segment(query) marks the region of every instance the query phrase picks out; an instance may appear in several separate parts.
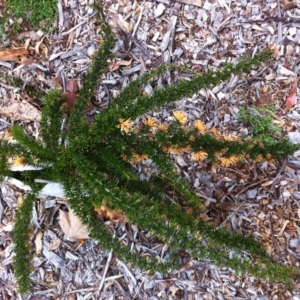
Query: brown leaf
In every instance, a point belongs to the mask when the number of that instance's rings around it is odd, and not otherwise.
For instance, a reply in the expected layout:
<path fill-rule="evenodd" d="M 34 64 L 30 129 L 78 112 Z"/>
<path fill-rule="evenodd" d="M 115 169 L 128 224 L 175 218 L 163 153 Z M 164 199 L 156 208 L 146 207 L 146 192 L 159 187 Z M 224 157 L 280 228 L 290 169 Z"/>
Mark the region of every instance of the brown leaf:
<path fill-rule="evenodd" d="M 119 61 L 114 60 L 110 66 L 110 70 L 111 72 L 116 70 L 119 69 L 119 65 L 120 66 L 118 62 Z"/>
<path fill-rule="evenodd" d="M 25 66 L 26 65 L 30 65 L 34 63 L 35 63 L 35 61 L 31 59 L 25 59 L 27 58 L 23 59 L 22 57 L 21 61 L 21 65 Z"/>
<path fill-rule="evenodd" d="M 73 109 L 75 102 L 76 102 L 77 94 L 72 92 L 67 92 L 67 91 L 63 93 L 63 94 L 66 100 L 66 111 L 69 112 Z M 86 108 L 86 112 L 89 112 L 93 110 L 94 108 L 93 102 L 89 101 L 87 106 Z"/>
<path fill-rule="evenodd" d="M 47 248 L 48 248 L 49 252 L 50 251 L 58 249 L 59 245 L 60 247 L 61 241 L 60 239 L 58 239 L 54 240 L 51 244 L 49 244 Z"/>
<path fill-rule="evenodd" d="M 37 54 L 41 54 L 39 53 L 40 47 L 40 46 L 43 42 L 43 38 L 41 41 L 37 42 L 35 47 L 35 51 Z"/>
<path fill-rule="evenodd" d="M 297 102 L 297 95 L 296 97 L 297 91 L 297 87 L 299 78 L 297 77 L 296 77 L 293 84 L 292 88 L 286 101 L 286 103 L 285 105 L 287 109 L 291 109 Z"/>
<path fill-rule="evenodd" d="M 61 76 L 58 76 L 56 77 L 51 80 L 54 84 L 58 86 L 62 86 L 62 80 Z"/>
<path fill-rule="evenodd" d="M 113 60 L 112 65 L 110 67 L 110 71 L 114 71 L 118 69 L 119 69 L 120 66 L 127 66 L 131 65 L 132 60 L 131 59 L 127 61 L 125 60 Z"/>
<path fill-rule="evenodd" d="M 66 102 L 68 106 L 69 110 L 72 110 L 74 106 L 77 96 L 78 95 L 72 92 L 67 92 L 67 91 L 63 93 L 64 96 L 66 100 Z"/>
<path fill-rule="evenodd" d="M 43 43 L 41 43 L 39 47 L 42 52 L 43 55 L 46 56 L 48 55 L 48 50 L 47 46 Z"/>
<path fill-rule="evenodd" d="M 59 210 L 59 219 L 60 217 L 59 224 L 60 226 L 65 235 L 69 238 L 81 239 L 85 239 L 89 238 L 89 232 L 86 226 L 82 224 L 78 217 L 74 214 L 74 213 L 70 208 L 69 212 L 66 212 L 62 210 Z"/>
<path fill-rule="evenodd" d="M 66 87 L 65 87 L 67 92 L 76 93 L 78 92 L 79 88 L 76 80 L 66 80 Z"/>
<path fill-rule="evenodd" d="M 22 48 L 18 49 L 9 49 L 0 51 L 0 60 L 5 61 L 15 61 L 20 60 L 21 56 L 29 54 L 28 53 L 28 52 L 25 48 Z"/>
<path fill-rule="evenodd" d="M 297 4 L 298 4 L 296 0 L 282 0 L 279 2 L 281 2 L 283 10 L 289 10 L 295 8 L 297 8 Z"/>

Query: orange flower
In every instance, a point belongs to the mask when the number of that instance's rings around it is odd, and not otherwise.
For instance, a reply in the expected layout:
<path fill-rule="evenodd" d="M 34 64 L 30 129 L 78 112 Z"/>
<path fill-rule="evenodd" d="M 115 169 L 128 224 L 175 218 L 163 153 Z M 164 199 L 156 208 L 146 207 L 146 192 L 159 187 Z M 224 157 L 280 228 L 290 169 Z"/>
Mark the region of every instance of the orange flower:
<path fill-rule="evenodd" d="M 222 137 L 218 131 L 215 127 L 214 127 L 210 129 L 210 131 L 213 135 L 215 139 L 220 140 L 222 140 Z"/>
<path fill-rule="evenodd" d="M 157 128 L 159 129 L 157 130 L 166 131 L 168 129 L 168 125 L 166 124 L 159 124 Z"/>
<path fill-rule="evenodd" d="M 146 118 L 148 119 L 144 119 L 142 120 L 144 124 L 151 128 L 151 129 L 155 129 L 157 126 L 156 122 L 155 122 L 154 118 L 150 117 Z"/>
<path fill-rule="evenodd" d="M 274 163 L 274 158 L 273 160 L 271 154 L 268 153 L 265 158 L 260 154 L 254 159 L 254 162 L 261 163 L 263 162 Z"/>
<path fill-rule="evenodd" d="M 163 151 L 167 152 L 171 154 L 178 155 L 183 155 L 185 153 L 189 153 L 191 150 L 190 146 L 182 147 L 181 147 L 177 145 L 173 145 L 175 146 L 171 146 L 169 147 L 165 146 L 163 147 Z"/>
<path fill-rule="evenodd" d="M 237 163 L 240 159 L 240 157 L 238 156 L 232 156 L 228 157 L 220 157 L 219 159 L 221 163 L 221 165 L 226 166 L 224 167 L 228 167 Z"/>
<path fill-rule="evenodd" d="M 16 157 L 13 162 L 13 165 L 14 167 L 23 165 L 25 162 L 25 161 L 24 157 Z"/>
<path fill-rule="evenodd" d="M 207 129 L 204 123 L 204 122 L 201 121 L 201 120 L 198 120 L 194 121 L 194 127 L 201 133 L 205 133 Z"/>
<path fill-rule="evenodd" d="M 225 141 L 233 141 L 237 140 L 237 137 L 231 134 L 225 134 L 223 137 Z"/>
<path fill-rule="evenodd" d="M 173 114 L 175 118 L 179 123 L 184 124 L 188 122 L 188 120 L 185 112 L 181 111 L 174 111 Z"/>
<path fill-rule="evenodd" d="M 122 130 L 120 131 L 123 132 L 128 133 L 131 129 L 133 125 L 133 123 L 130 118 L 126 120 L 125 120 L 121 118 L 119 120 L 120 124 L 116 126 L 118 127 Z"/>
<path fill-rule="evenodd" d="M 134 153 L 131 158 L 130 161 L 133 165 L 134 164 L 141 162 L 145 162 L 148 158 L 148 155 L 146 154 L 142 154 Z"/>
<path fill-rule="evenodd" d="M 206 152 L 202 151 L 199 151 L 197 152 L 192 155 L 190 160 L 193 161 L 201 161 L 206 159 L 208 155 Z"/>

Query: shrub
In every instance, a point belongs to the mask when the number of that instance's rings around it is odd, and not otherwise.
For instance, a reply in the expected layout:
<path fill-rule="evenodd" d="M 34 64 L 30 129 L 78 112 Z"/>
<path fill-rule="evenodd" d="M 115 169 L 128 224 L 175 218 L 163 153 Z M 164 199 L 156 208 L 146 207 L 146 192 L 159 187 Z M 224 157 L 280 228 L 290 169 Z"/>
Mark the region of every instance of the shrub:
<path fill-rule="evenodd" d="M 14 266 L 20 293 L 26 293 L 29 288 L 30 252 L 28 248 L 28 232 L 23 230 L 29 227 L 31 209 L 40 186 L 34 180 L 38 178 L 60 182 L 63 186 L 70 206 L 75 213 L 89 229 L 91 237 L 99 242 L 106 249 L 112 249 L 118 258 L 141 269 L 165 272 L 178 266 L 178 251 L 185 248 L 193 257 L 210 260 L 218 265 L 232 268 L 238 272 L 251 274 L 257 277 L 290 284 L 292 278 L 300 272 L 287 266 L 276 264 L 266 253 L 259 243 L 250 237 L 214 228 L 202 220 L 199 216 L 205 209 L 205 203 L 175 170 L 173 161 L 167 152 L 171 149 L 181 151 L 188 148 L 196 155 L 195 160 L 200 159 L 216 160 L 220 157 L 229 160 L 241 155 L 255 158 L 259 155 L 265 158 L 281 159 L 294 152 L 297 147 L 284 139 L 265 144 L 258 140 L 238 140 L 234 141 L 222 139 L 216 134 L 201 129 L 201 122 L 195 122 L 193 129 L 185 127 L 186 120 L 183 112 L 174 112 L 175 120 L 168 126 L 155 126 L 152 119 L 146 121 L 141 129 L 132 128 L 132 120 L 152 110 L 189 96 L 203 88 L 213 85 L 230 78 L 232 74 L 240 74 L 267 59 L 270 54 L 267 50 L 252 58 L 246 57 L 236 64 L 228 64 L 221 70 L 209 72 L 203 75 L 195 75 L 190 81 L 179 80 L 176 84 L 154 89 L 151 95 L 140 93 L 144 85 L 155 80 L 168 71 L 181 70 L 181 66 L 171 65 L 163 65 L 145 74 L 128 84 L 103 112 L 97 115 L 92 126 L 85 121 L 84 111 L 102 73 L 106 70 L 113 55 L 114 37 L 99 5 L 99 17 L 101 22 L 104 43 L 95 55 L 93 64 L 79 93 L 75 104 L 69 115 L 66 131 L 61 131 L 61 122 L 65 115 L 64 98 L 60 91 L 53 89 L 46 94 L 42 110 L 41 133 L 44 142 L 40 143 L 26 135 L 22 128 L 17 125 L 13 127 L 12 134 L 17 143 L 13 144 L 4 140 L 0 140 L 0 175 L 13 177 L 7 157 L 22 157 L 29 164 L 43 168 L 38 171 L 22 171 L 21 178 L 33 188 L 18 210 L 14 232 L 15 255 Z M 170 255 L 162 260 L 152 257 L 142 257 L 119 242 L 96 218 L 93 213 L 93 207 L 100 207 L 103 203 L 112 209 L 122 211 L 131 222 L 157 236 L 170 246 Z M 151 159 L 157 170 L 146 180 L 141 181 L 131 165 L 140 157 Z M 180 201 L 171 201 L 166 195 L 166 191 L 174 191 Z M 252 259 L 242 259 L 240 254 L 248 250 Z M 234 250 L 229 257 L 228 250 Z"/>

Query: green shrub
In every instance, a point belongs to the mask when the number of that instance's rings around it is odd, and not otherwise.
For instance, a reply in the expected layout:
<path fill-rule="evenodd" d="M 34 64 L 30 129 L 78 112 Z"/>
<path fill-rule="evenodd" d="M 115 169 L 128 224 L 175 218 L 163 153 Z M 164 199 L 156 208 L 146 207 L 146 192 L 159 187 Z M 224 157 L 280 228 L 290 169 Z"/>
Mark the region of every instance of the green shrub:
<path fill-rule="evenodd" d="M 32 187 L 33 191 L 24 201 L 18 211 L 14 231 L 15 256 L 14 265 L 20 293 L 26 293 L 29 287 L 30 258 L 28 248 L 28 235 L 23 229 L 29 227 L 30 211 L 34 201 L 34 196 L 41 187 L 33 179 L 38 178 L 60 182 L 63 186 L 70 206 L 90 231 L 90 235 L 106 249 L 112 249 L 118 258 L 138 268 L 164 272 L 179 266 L 178 251 L 185 248 L 195 258 L 208 259 L 220 266 L 230 267 L 240 273 L 252 274 L 258 278 L 268 278 L 273 281 L 288 284 L 299 272 L 287 266 L 276 264 L 266 253 L 259 243 L 250 237 L 214 228 L 202 220 L 198 215 L 206 209 L 204 202 L 177 172 L 167 150 L 189 147 L 195 153 L 202 151 L 208 160 L 215 160 L 220 153 L 224 158 L 241 155 L 255 158 L 259 155 L 276 159 L 281 159 L 295 151 L 297 146 L 291 144 L 285 139 L 276 140 L 270 144 L 264 144 L 260 141 L 244 140 L 231 141 L 219 138 L 212 133 L 184 126 L 184 115 L 177 113 L 176 118 L 168 127 L 158 126 L 154 131 L 150 120 L 140 129 L 131 128 L 131 121 L 152 110 L 189 96 L 203 88 L 212 86 L 230 78 L 232 74 L 241 74 L 269 58 L 270 54 L 267 50 L 252 58 L 246 57 L 238 63 L 225 65 L 222 70 L 210 71 L 204 75 L 196 75 L 189 81 L 179 80 L 176 84 L 154 89 L 151 95 L 141 93 L 143 86 L 150 82 L 154 83 L 159 77 L 169 71 L 183 69 L 174 65 L 163 65 L 130 82 L 108 106 L 106 110 L 97 115 L 92 126 L 85 121 L 84 111 L 102 73 L 106 70 L 113 55 L 114 37 L 106 22 L 99 3 L 99 17 L 101 22 L 104 42 L 94 58 L 94 62 L 78 95 L 77 100 L 69 116 L 66 131 L 61 132 L 61 123 L 64 116 L 64 99 L 60 91 L 54 89 L 46 94 L 42 110 L 41 133 L 43 144 L 26 135 L 21 126 L 13 126 L 12 133 L 17 143 L 13 144 L 4 140 L 0 140 L 0 175 L 13 177 L 7 157 L 23 157 L 28 164 L 44 167 L 39 171 L 26 171 L 21 174 L 22 179 Z M 157 258 L 140 256 L 118 241 L 94 216 L 92 208 L 100 206 L 104 203 L 113 210 L 121 210 L 132 223 L 157 236 L 170 246 L 170 256 L 158 262 Z M 157 170 L 146 180 L 140 180 L 131 164 L 138 155 L 151 159 Z M 169 199 L 165 193 L 171 190 L 176 194 L 178 201 Z M 239 254 L 247 250 L 251 255 L 251 259 L 243 260 Z"/>
<path fill-rule="evenodd" d="M 237 117 L 238 121 L 242 122 L 249 128 L 250 132 L 254 137 L 256 139 L 260 139 L 264 142 L 271 143 L 275 140 L 273 139 L 277 137 L 282 133 L 282 129 L 279 126 L 272 123 L 273 118 L 270 112 L 276 112 L 274 107 L 270 106 L 271 107 L 248 107 L 247 109 L 243 107 L 239 112 Z"/>
<path fill-rule="evenodd" d="M 45 1 L 29 0 L 25 1 L 23 0 L 7 0 L 5 5 L 7 10 L 9 14 L 17 18 L 21 18 L 27 21 L 37 29 L 44 29 L 49 30 L 54 27 L 54 23 L 57 15 L 57 0 L 43 0 Z M 15 25 L 17 24 L 15 21 Z"/>

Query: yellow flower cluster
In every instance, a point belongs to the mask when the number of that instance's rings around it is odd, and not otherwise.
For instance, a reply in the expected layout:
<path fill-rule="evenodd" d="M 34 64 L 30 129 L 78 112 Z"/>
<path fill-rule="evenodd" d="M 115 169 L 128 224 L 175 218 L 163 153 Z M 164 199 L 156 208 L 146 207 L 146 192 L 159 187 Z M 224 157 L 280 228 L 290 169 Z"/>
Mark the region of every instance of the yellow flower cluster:
<path fill-rule="evenodd" d="M 206 159 L 208 155 L 205 151 L 199 151 L 197 152 L 193 154 L 192 153 L 191 160 L 192 161 L 202 161 Z"/>
<path fill-rule="evenodd" d="M 119 120 L 119 125 L 116 126 L 119 128 L 120 128 L 121 132 L 129 133 L 132 128 L 133 124 L 133 123 L 130 118 L 126 120 L 125 120 L 121 118 Z"/>
<path fill-rule="evenodd" d="M 231 156 L 227 157 L 219 157 L 219 160 L 223 166 L 227 167 L 237 164 L 241 158 L 240 156 Z"/>
<path fill-rule="evenodd" d="M 126 161 L 128 161 L 133 164 L 142 163 L 143 163 L 148 159 L 148 155 L 146 154 L 142 154 L 136 153 L 134 152 L 130 158 L 130 159 L 124 154 L 121 155 L 122 158 Z"/>
<path fill-rule="evenodd" d="M 207 132 L 207 130 L 206 126 L 203 121 L 199 120 L 195 120 L 197 121 L 194 121 L 194 126 L 199 132 L 203 134 Z"/>
<path fill-rule="evenodd" d="M 170 147 L 165 146 L 164 148 L 163 146 L 163 150 L 168 153 L 176 155 L 182 155 L 186 153 L 190 153 L 191 152 L 191 148 L 190 146 L 182 147 L 178 145 L 174 145 Z"/>
<path fill-rule="evenodd" d="M 178 145 L 174 145 L 172 146 L 164 146 L 163 149 L 166 153 L 169 153 L 175 155 L 191 154 L 190 160 L 194 162 L 207 160 L 208 153 L 202 150 L 192 153 L 192 150 L 190 146 L 183 147 Z M 199 120 L 195 120 L 193 125 L 196 130 L 201 134 L 211 133 L 216 140 L 234 141 L 239 140 L 239 137 L 229 134 L 221 135 L 219 131 L 215 128 L 208 129 L 203 121 Z M 154 132 L 158 130 L 165 131 L 169 128 L 167 124 L 157 123 L 154 118 L 150 117 L 146 117 L 142 119 L 144 125 L 148 126 L 151 131 Z M 218 160 L 220 165 L 227 167 L 237 164 L 243 157 L 240 155 L 235 155 L 227 157 L 222 156 L 224 153 L 217 154 Z M 122 133 L 124 132 L 128 134 L 132 129 L 134 122 L 132 122 L 130 118 L 126 120 L 120 118 L 118 127 L 119 127 Z M 173 112 L 174 117 L 176 121 L 182 124 L 186 124 L 188 121 L 187 114 L 183 111 L 178 110 Z M 145 154 L 140 154 L 134 153 L 129 161 L 134 164 L 145 161 L 149 157 Z M 266 161 L 262 156 L 256 159 L 257 162 Z M 195 140 L 194 134 L 190 139 L 191 141 Z M 270 162 L 272 158 L 268 156 L 267 160 Z M 126 160 L 126 157 L 122 157 Z M 184 129 L 186 127 L 181 127 Z"/>
<path fill-rule="evenodd" d="M 25 162 L 25 161 L 24 157 L 16 157 L 14 160 L 12 165 L 15 167 L 23 165 Z"/>
<path fill-rule="evenodd" d="M 181 111 L 174 111 L 173 114 L 175 118 L 179 123 L 184 124 L 188 122 L 187 116 L 185 112 Z"/>
<path fill-rule="evenodd" d="M 142 120 L 145 125 L 152 129 L 156 129 L 157 127 L 157 125 L 154 119 L 155 118 L 149 117 L 147 118 L 145 120 L 145 118 Z"/>

